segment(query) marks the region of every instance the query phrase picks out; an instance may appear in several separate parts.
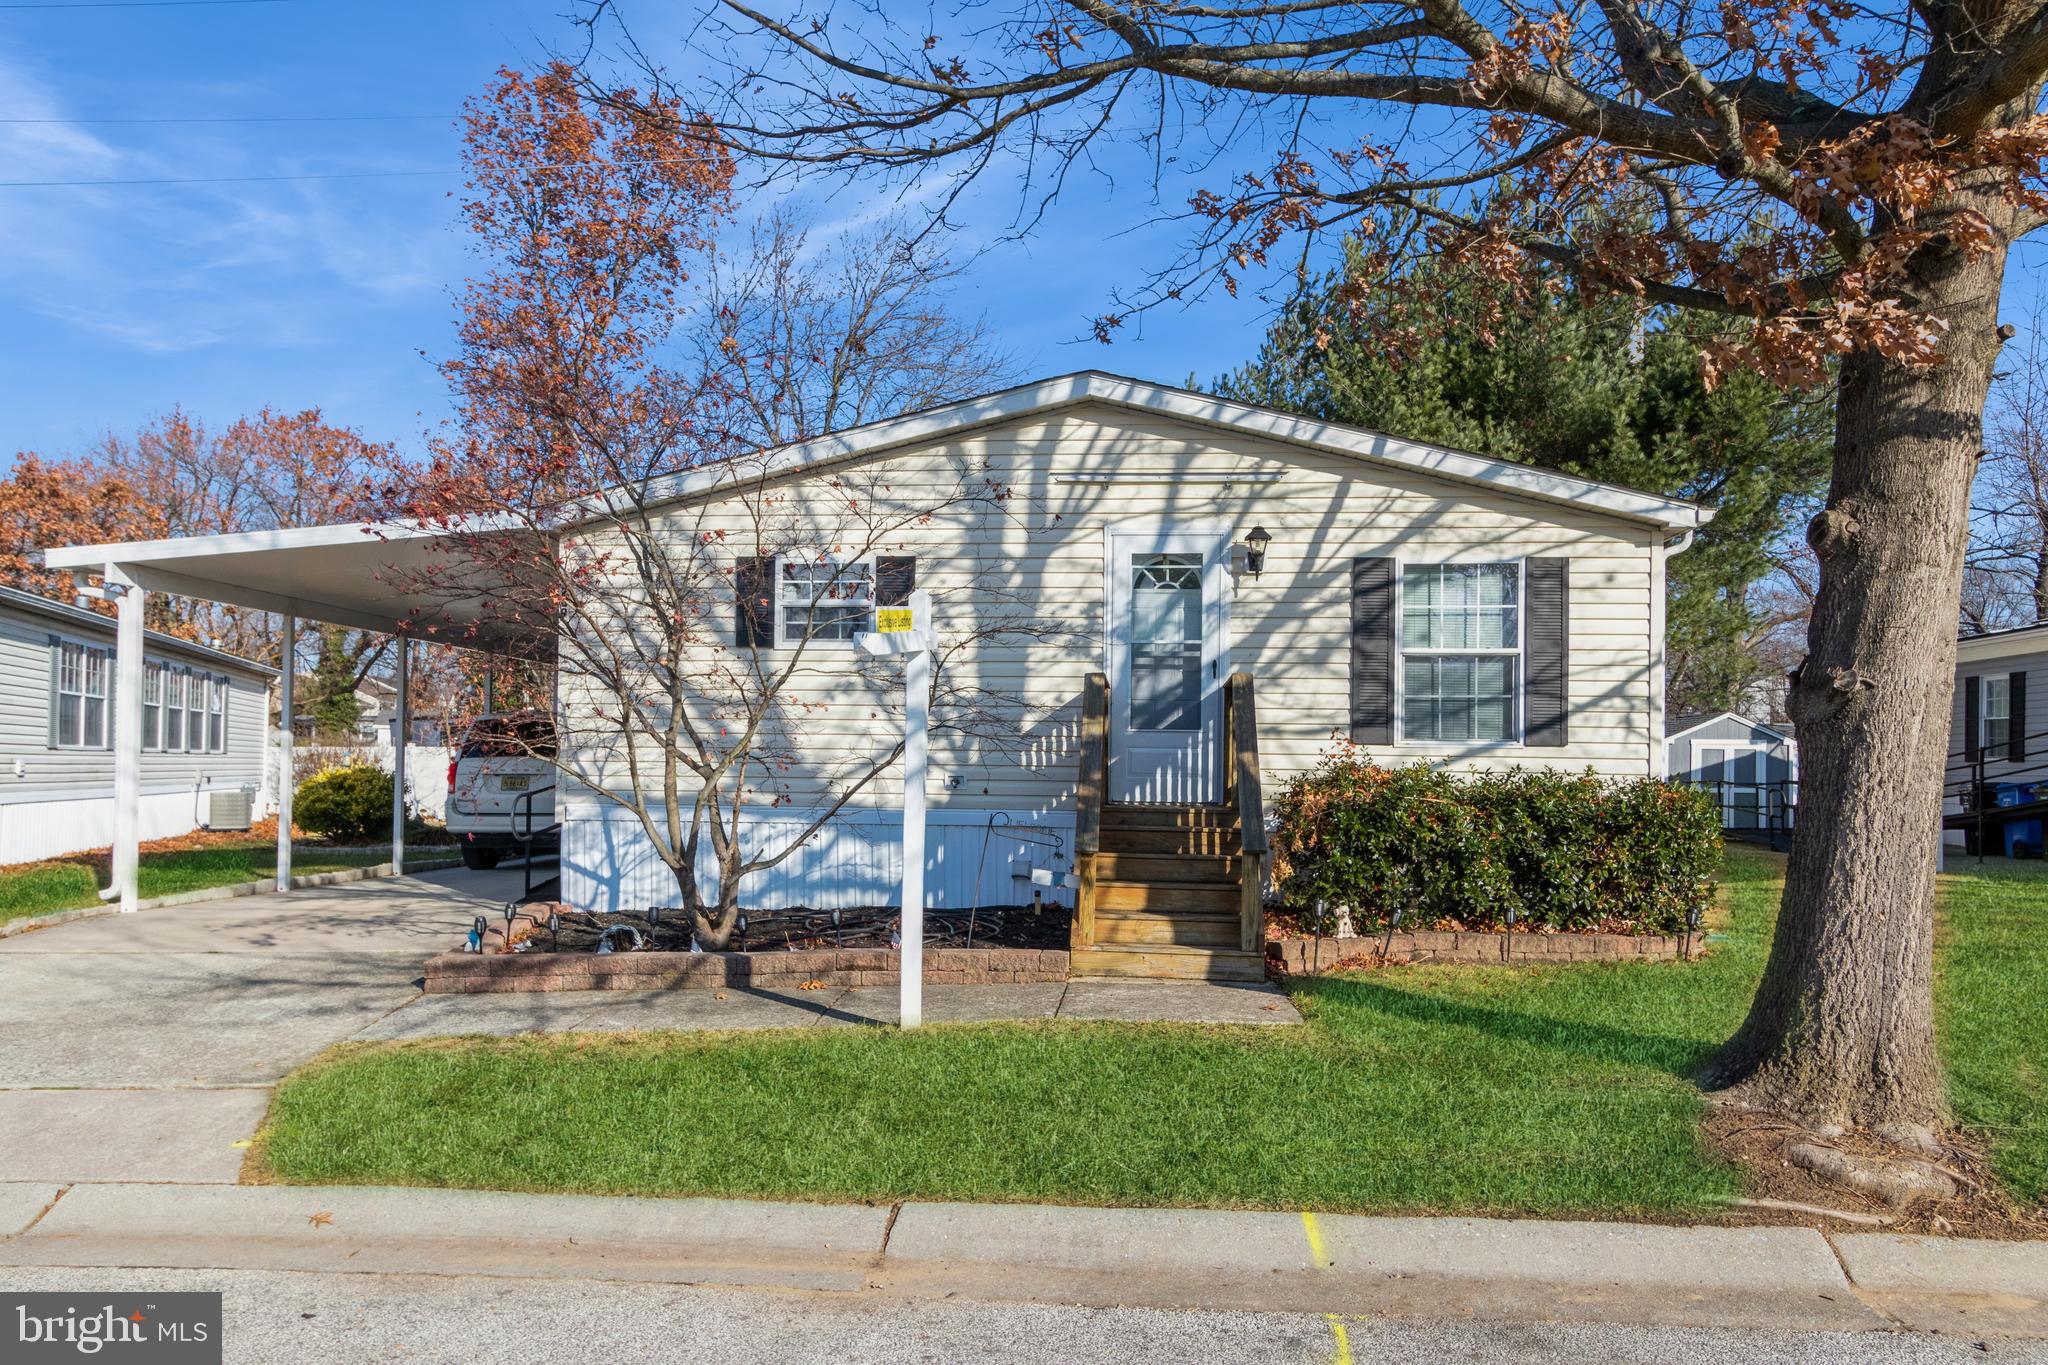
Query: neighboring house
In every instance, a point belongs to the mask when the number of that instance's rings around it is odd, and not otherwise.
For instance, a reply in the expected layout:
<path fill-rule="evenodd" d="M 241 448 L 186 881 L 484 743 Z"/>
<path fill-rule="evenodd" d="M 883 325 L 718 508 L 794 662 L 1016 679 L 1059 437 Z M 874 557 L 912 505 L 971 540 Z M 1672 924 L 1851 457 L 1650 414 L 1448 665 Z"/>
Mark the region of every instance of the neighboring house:
<path fill-rule="evenodd" d="M 1953 702 L 1950 743 L 1944 778 L 1944 810 L 1951 828 L 1949 839 L 1974 846 L 1981 829 L 1989 853 L 2011 850 L 2039 856 L 2043 849 L 2043 818 L 2048 809 L 2048 702 L 2040 699 L 2048 694 L 2048 623 L 1963 638 L 1958 642 L 1957 682 Z M 2029 692 L 2036 698 L 2030 711 Z"/>
<path fill-rule="evenodd" d="M 0 587 L 0 803 L 0 863 L 16 863 L 109 845 L 113 834 L 113 621 L 88 609 Z M 142 745 L 141 838 L 176 836 L 217 821 L 247 824 L 264 780 L 266 690 L 275 670 L 205 646 L 152 632 L 146 633 Z"/>
<path fill-rule="evenodd" d="M 1344 738 L 1389 765 L 1422 760 L 1463 771 L 1522 764 L 1637 778 L 1664 773 L 1664 564 L 1712 514 L 1697 504 L 1114 376 L 1086 372 L 869 425 L 767 457 L 779 507 L 843 507 L 845 479 L 857 479 L 863 496 L 912 508 L 982 469 L 1019 492 L 1009 522 L 968 528 L 939 517 L 909 530 L 871 567 L 839 645 L 813 644 L 789 702 L 804 727 L 805 770 L 783 776 L 779 802 L 743 812 L 742 840 L 800 830 L 841 757 L 869 751 L 892 699 L 862 680 L 850 636 L 873 627 L 874 605 L 914 584 L 933 593 L 938 628 L 996 613 L 1018 597 L 1067 626 L 1066 638 L 1000 647 L 954 662 L 951 682 L 1058 708 L 1030 722 L 1007 753 L 954 736 L 933 735 L 927 893 L 936 908 L 1018 901 L 1017 861 L 1062 862 L 991 831 L 1036 829 L 1057 838 L 1072 859 L 1080 698 L 1091 671 L 1108 674 L 1108 800 L 1127 803 L 1220 801 L 1224 682 L 1237 670 L 1256 676 L 1259 751 L 1268 798 Z M 815 840 L 744 890 L 747 905 L 828 907 L 888 903 L 898 886 L 901 841 L 896 782 L 876 781 Z M 674 903 L 675 886 L 629 814 L 602 798 L 567 794 L 562 806 L 564 899 L 604 910 Z M 728 519 L 740 543 L 762 464 L 693 470 L 662 490 L 678 535 L 714 534 Z M 738 606 L 733 632 L 781 647 L 786 606 L 805 612 L 806 565 L 735 561 L 736 581 L 766 587 L 755 611 Z M 564 733 L 591 727 L 571 710 Z"/>
<path fill-rule="evenodd" d="M 1711 788 L 1721 803 L 1725 829 L 1781 831 L 1793 825 L 1798 771 L 1797 744 L 1787 733 L 1732 712 L 1674 718 L 1668 724 L 1668 773 L 1673 779 Z"/>

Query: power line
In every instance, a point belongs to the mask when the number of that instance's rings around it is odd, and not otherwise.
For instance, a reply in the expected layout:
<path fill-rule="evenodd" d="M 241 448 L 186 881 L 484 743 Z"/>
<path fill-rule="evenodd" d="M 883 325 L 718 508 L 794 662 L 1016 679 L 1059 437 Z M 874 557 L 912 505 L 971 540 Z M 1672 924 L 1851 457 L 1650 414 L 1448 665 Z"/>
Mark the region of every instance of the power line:
<path fill-rule="evenodd" d="M 161 186 L 303 181 L 344 180 L 391 177 L 441 176 L 460 173 L 449 169 L 430 169 L 331 173 L 207 177 L 50 181 L 0 181 L 0 188 L 112 187 L 131 186 Z"/>
<path fill-rule="evenodd" d="M 201 177 L 136 178 L 91 180 L 0 181 L 0 188 L 42 188 L 160 186 L 347 180 L 399 177 L 452 176 L 466 173 L 458 168 Z M 664 158 L 658 157 L 616 161 L 594 160 L 522 163 L 489 169 L 471 168 L 467 173 L 487 176 L 511 172 L 544 172 L 572 170 L 583 166 L 622 171 L 633 167 L 688 164 L 693 157 Z"/>
<path fill-rule="evenodd" d="M 383 114 L 377 115 L 287 116 L 212 116 L 32 118 L 0 117 L 0 125 L 68 125 L 79 124 L 102 125 L 306 123 L 452 120 L 455 115 L 433 114 Z"/>
<path fill-rule="evenodd" d="M 32 3 L 18 3 L 10 1 L 0 4 L 0 10 L 44 10 L 208 6 L 296 3 L 296 0 L 70 0 L 38 0 Z"/>

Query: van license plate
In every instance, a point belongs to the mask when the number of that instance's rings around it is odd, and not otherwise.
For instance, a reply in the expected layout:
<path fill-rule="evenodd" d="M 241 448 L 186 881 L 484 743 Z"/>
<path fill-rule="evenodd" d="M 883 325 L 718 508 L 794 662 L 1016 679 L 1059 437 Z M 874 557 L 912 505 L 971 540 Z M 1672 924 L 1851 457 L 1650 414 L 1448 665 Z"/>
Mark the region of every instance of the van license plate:
<path fill-rule="evenodd" d="M 500 778 L 501 790 L 511 792 L 525 791 L 529 789 L 531 782 L 531 775 L 505 775 Z"/>

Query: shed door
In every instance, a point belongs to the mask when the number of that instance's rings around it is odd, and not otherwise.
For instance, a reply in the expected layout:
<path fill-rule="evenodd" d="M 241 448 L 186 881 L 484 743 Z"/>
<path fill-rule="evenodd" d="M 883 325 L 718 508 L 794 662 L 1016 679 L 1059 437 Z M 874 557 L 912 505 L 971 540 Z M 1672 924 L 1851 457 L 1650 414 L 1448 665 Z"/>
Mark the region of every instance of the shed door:
<path fill-rule="evenodd" d="M 1106 666 L 1111 685 L 1109 800 L 1125 802 L 1211 803 L 1220 800 L 1222 681 L 1226 673 L 1223 583 L 1227 545 L 1223 534 L 1113 531 L 1107 536 L 1109 629 Z"/>
<path fill-rule="evenodd" d="M 1718 784 L 1723 811 L 1724 828 L 1753 829 L 1766 826 L 1764 755 L 1755 745 L 1717 744 L 1707 743 L 1698 746 L 1698 769 L 1705 781 Z"/>

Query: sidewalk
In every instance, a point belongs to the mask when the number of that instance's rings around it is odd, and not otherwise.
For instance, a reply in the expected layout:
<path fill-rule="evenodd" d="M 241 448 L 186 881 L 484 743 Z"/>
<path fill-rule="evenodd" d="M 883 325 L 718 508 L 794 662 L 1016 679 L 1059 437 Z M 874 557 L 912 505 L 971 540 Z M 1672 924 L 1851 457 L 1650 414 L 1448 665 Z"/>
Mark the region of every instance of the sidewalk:
<path fill-rule="evenodd" d="M 91 1268 L 132 1267 L 458 1274 L 781 1288 L 906 1297 L 1168 1308 L 1280 1310 L 1404 1319 L 1615 1323 L 2048 1337 L 2048 1244 L 1975 1242 L 1790 1228 L 1688 1228 L 1590 1223 L 958 1204 L 820 1205 L 359 1188 L 0 1183 L 0 1265 Z"/>

